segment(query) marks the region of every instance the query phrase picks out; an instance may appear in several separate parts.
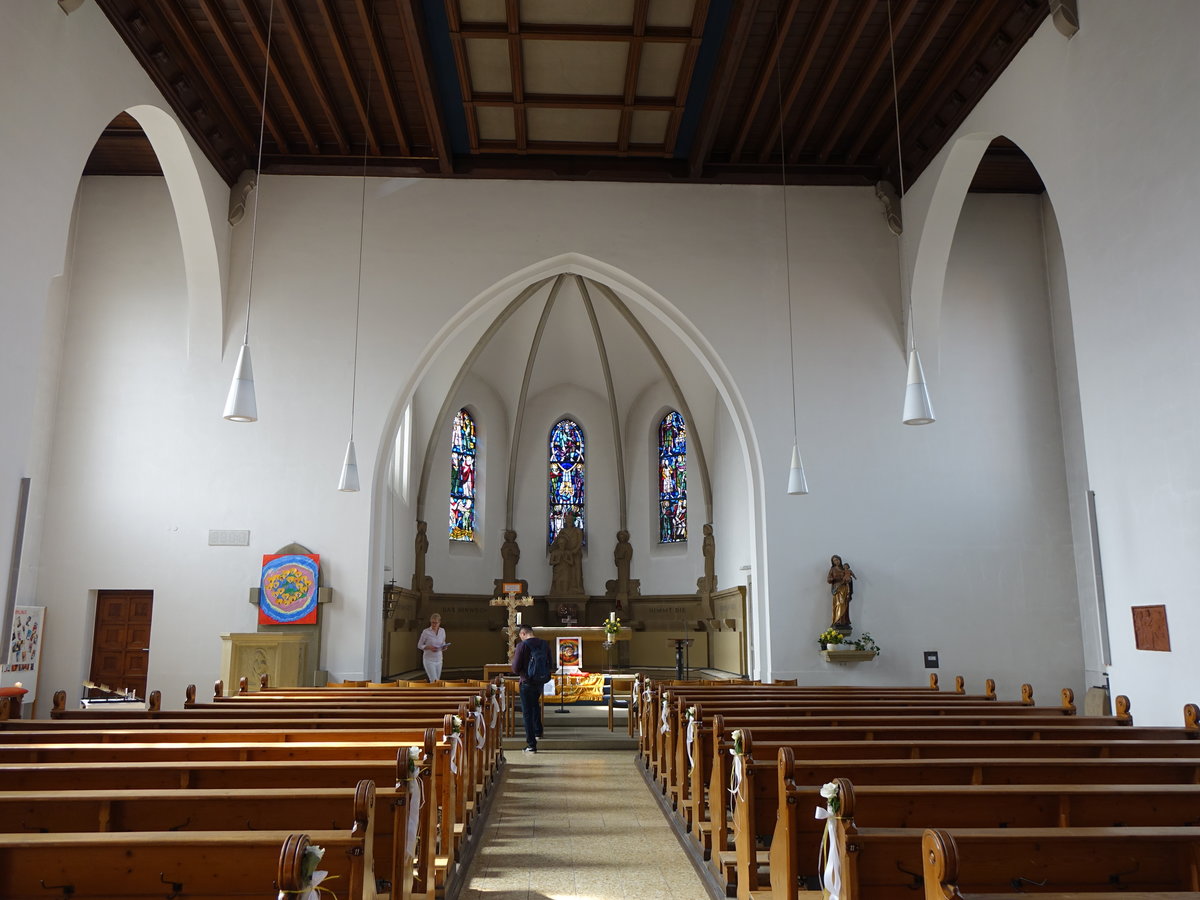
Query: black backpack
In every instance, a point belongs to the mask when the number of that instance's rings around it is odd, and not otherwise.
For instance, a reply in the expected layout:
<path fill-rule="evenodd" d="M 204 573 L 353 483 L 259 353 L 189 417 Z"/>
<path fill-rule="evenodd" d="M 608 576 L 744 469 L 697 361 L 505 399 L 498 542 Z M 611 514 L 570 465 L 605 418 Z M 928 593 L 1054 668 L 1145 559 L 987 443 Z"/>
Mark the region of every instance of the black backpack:
<path fill-rule="evenodd" d="M 529 647 L 529 655 L 526 667 L 526 682 L 542 686 L 551 681 L 551 670 L 549 645 L 544 641 L 538 639 L 537 643 L 531 643 Z"/>

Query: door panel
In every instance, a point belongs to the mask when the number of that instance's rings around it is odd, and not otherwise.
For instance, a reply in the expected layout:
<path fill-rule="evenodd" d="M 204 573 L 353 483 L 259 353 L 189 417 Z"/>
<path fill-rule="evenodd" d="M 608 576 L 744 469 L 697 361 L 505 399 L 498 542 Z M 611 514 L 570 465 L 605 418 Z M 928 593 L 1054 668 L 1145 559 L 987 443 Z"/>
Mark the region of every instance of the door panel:
<path fill-rule="evenodd" d="M 98 595 L 90 680 L 97 684 L 107 684 L 113 691 L 122 692 L 132 690 L 140 697 L 145 697 L 148 668 L 153 596 L 151 591 L 100 591 Z M 106 696 L 103 691 L 91 690 L 89 696 Z"/>

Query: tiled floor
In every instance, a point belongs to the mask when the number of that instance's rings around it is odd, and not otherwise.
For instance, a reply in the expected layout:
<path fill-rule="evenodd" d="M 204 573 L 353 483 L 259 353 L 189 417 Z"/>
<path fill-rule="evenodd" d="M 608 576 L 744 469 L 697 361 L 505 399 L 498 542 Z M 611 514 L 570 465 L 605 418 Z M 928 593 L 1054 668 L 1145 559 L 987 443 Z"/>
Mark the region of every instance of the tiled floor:
<path fill-rule="evenodd" d="M 635 756 L 619 751 L 574 751 L 508 752 L 507 773 L 499 795 L 495 797 L 482 838 L 460 894 L 460 900 L 705 900 L 707 894 L 636 767 Z"/>

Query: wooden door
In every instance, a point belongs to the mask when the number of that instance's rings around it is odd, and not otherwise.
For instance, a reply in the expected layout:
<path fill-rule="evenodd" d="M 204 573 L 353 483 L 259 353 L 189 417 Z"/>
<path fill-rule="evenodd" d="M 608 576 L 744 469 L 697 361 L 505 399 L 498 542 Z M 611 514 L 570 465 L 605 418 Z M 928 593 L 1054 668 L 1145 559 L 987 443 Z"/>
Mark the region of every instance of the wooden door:
<path fill-rule="evenodd" d="M 133 690 L 139 698 L 145 698 L 147 682 L 153 596 L 153 591 L 100 591 L 98 595 L 90 678 L 92 683 L 108 685 L 113 691 Z M 105 696 L 103 692 L 91 691 L 88 696 Z"/>

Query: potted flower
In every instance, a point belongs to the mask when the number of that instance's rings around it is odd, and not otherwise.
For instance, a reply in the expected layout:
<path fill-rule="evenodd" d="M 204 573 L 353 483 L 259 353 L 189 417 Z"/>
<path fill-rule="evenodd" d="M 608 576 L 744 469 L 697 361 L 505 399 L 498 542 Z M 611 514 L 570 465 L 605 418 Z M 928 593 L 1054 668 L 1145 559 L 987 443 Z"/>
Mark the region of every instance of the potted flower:
<path fill-rule="evenodd" d="M 817 639 L 821 650 L 827 649 L 832 645 L 837 645 L 846 643 L 844 635 L 837 629 L 830 627 L 820 634 Z"/>

